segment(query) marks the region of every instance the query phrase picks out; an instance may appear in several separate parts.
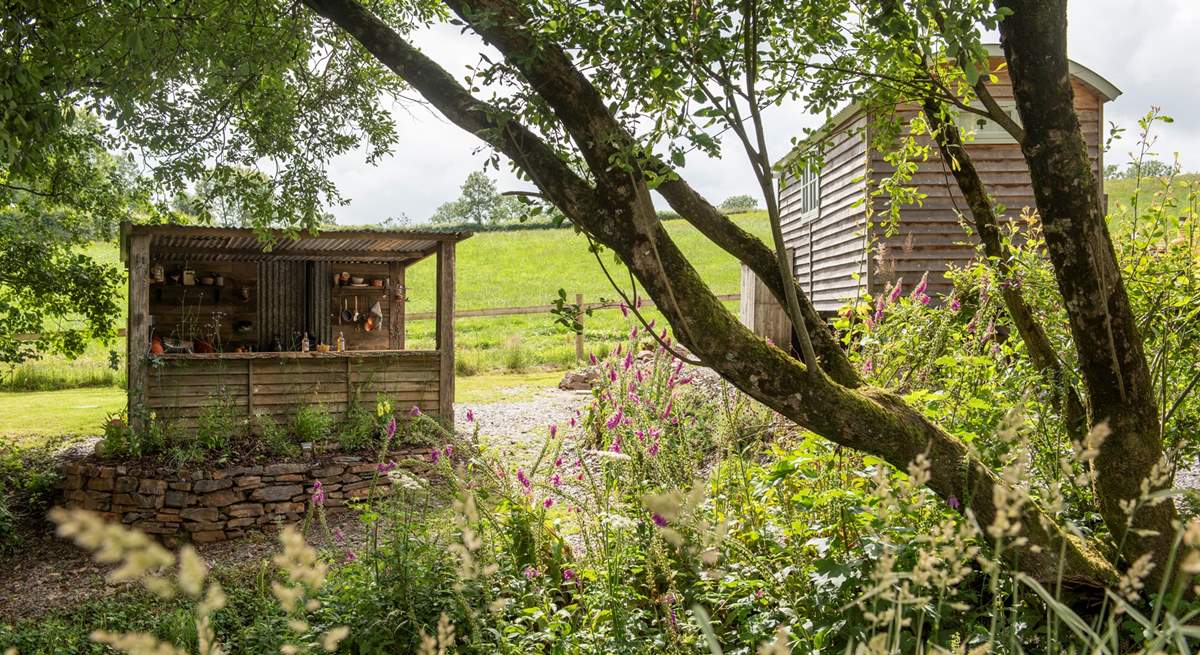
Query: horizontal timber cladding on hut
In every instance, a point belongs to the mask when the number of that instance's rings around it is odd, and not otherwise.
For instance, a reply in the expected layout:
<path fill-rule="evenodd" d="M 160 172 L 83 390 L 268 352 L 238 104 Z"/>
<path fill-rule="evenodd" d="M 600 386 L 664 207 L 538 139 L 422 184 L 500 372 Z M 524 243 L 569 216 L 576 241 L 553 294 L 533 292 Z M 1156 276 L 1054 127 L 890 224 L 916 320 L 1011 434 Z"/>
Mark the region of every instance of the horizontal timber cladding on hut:
<path fill-rule="evenodd" d="M 470 233 L 390 230 L 328 231 L 291 238 L 279 232 L 261 236 L 249 229 L 124 225 L 122 229 L 122 256 L 129 270 L 128 369 L 129 415 L 132 427 L 140 430 L 151 416 L 180 429 L 193 429 L 204 410 L 217 405 L 240 419 L 265 414 L 284 422 L 302 406 L 319 405 L 337 416 L 358 402 L 372 406 L 380 397 L 390 400 L 398 411 L 414 408 L 453 423 L 455 245 Z M 405 268 L 429 256 L 437 257 L 435 349 L 426 350 L 405 349 Z"/>
<path fill-rule="evenodd" d="M 174 466 L 145 466 L 102 463 L 68 462 L 63 467 L 59 488 L 64 506 L 84 508 L 149 534 L 184 537 L 200 543 L 238 538 L 247 531 L 281 523 L 300 521 L 306 512 L 317 481 L 321 481 L 322 504 L 329 512 L 343 509 L 348 501 L 392 493 L 394 481 L 389 475 L 378 475 L 378 465 L 367 458 L 342 454 L 310 461 L 230 466 L 210 469 L 181 470 Z M 424 447 L 403 447 L 390 453 L 393 458 L 410 463 L 424 456 Z"/>
<path fill-rule="evenodd" d="M 853 103 L 838 113 L 776 165 L 781 171 L 779 198 L 782 229 L 795 276 L 820 313 L 829 314 L 862 294 L 876 294 L 901 277 L 909 288 L 928 273 L 928 294 L 936 298 L 952 288 L 944 275 L 950 266 L 966 265 L 975 254 L 975 239 L 964 229 L 958 213 L 970 214 L 950 169 L 933 146 L 928 160 L 919 162 L 911 183 L 926 196 L 920 204 L 901 206 L 899 222 L 892 227 L 880 224 L 887 212 L 885 196 L 872 199 L 876 216 L 868 230 L 866 209 L 869 198 L 867 179 L 874 185 L 894 172 L 881 153 L 869 146 L 868 119 L 863 107 Z M 1005 209 L 1002 220 L 1016 219 L 1024 208 L 1036 205 L 1028 170 L 1019 144 L 1000 126 L 975 114 L 962 112 L 958 124 L 975 138 L 966 146 L 988 191 Z M 1103 184 L 1103 156 L 1104 104 L 1116 98 L 1121 92 L 1103 77 L 1075 62 L 1070 62 L 1076 110 L 1098 180 Z M 752 279 L 754 274 L 743 268 L 742 321 L 761 335 L 791 340 L 785 313 L 765 310 L 763 304 L 775 304 L 768 288 Z M 998 79 L 986 86 L 1001 108 L 1018 122 L 1008 73 L 998 46 L 989 46 L 991 67 Z M 900 119 L 905 123 L 921 110 L 916 104 L 896 107 Z M 814 158 L 819 148 L 821 167 L 802 165 Z M 920 141 L 931 145 L 927 136 Z"/>

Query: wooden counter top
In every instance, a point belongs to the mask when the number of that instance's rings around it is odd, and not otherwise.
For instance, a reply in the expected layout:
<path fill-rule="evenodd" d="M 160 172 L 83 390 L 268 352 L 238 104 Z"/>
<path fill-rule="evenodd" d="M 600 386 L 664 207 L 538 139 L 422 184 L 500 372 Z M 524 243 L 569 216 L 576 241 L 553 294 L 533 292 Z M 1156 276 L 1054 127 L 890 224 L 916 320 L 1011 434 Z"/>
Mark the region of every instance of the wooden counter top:
<path fill-rule="evenodd" d="M 405 350 L 401 351 L 385 350 L 352 350 L 340 352 L 319 352 L 315 351 L 305 352 L 287 351 L 277 352 L 225 353 L 165 353 L 155 356 L 164 360 L 246 360 L 295 359 L 334 359 L 357 358 L 391 358 L 424 357 L 435 356 L 439 354 L 439 350 Z"/>

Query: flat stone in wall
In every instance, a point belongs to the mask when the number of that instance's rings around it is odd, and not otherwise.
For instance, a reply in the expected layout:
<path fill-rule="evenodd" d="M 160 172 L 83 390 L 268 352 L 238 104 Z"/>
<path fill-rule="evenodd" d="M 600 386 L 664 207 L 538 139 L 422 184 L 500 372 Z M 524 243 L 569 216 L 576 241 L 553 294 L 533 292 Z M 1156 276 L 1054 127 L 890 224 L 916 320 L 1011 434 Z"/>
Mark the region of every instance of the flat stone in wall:
<path fill-rule="evenodd" d="M 59 487 L 63 506 L 93 510 L 105 518 L 154 535 L 185 538 L 200 543 L 239 538 L 248 530 L 301 520 L 307 510 L 316 480 L 321 481 L 326 497 L 326 512 L 343 510 L 347 499 L 366 498 L 374 485 L 375 494 L 388 494 L 392 483 L 386 475 L 375 476 L 376 464 L 366 456 L 336 455 L 307 461 L 189 470 L 163 466 L 145 467 L 105 463 L 65 462 Z M 422 458 L 423 450 L 395 451 L 388 457 L 397 461 Z"/>

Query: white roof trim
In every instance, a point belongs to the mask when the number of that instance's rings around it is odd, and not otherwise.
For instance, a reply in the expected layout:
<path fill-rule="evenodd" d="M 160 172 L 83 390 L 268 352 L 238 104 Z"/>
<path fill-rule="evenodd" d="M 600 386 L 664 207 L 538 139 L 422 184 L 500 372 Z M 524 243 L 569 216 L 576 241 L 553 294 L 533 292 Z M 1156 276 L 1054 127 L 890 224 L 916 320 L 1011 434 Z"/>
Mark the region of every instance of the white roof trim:
<path fill-rule="evenodd" d="M 860 109 L 860 103 L 854 102 L 847 105 L 831 116 L 824 124 L 805 139 L 798 141 L 796 146 L 775 164 L 777 168 L 785 165 L 789 162 L 810 143 L 823 139 L 831 133 L 833 129 L 847 121 Z M 1095 90 L 1102 98 L 1104 102 L 1110 102 L 1120 96 L 1122 92 L 1113 84 L 1089 68 L 1068 58 L 1070 74 Z M 990 56 L 1004 57 L 1003 48 L 998 44 L 983 44 Z"/>

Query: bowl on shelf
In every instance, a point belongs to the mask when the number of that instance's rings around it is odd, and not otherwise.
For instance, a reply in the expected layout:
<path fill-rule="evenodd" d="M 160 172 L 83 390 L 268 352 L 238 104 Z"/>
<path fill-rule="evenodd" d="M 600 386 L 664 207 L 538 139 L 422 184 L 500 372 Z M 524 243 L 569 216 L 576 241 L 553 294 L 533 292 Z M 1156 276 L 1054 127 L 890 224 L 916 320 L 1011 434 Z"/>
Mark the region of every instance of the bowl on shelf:
<path fill-rule="evenodd" d="M 364 285 L 364 277 L 351 277 L 351 285 Z"/>

